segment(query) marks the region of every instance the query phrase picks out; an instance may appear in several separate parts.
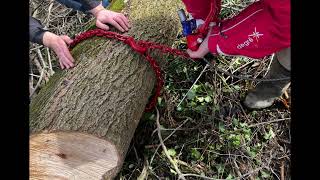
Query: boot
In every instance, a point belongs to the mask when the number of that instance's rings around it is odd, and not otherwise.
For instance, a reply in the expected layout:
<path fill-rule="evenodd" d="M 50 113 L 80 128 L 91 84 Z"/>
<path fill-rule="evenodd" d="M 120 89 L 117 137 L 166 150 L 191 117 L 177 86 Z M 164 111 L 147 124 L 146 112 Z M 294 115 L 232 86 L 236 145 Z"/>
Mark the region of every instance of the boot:
<path fill-rule="evenodd" d="M 257 85 L 252 91 L 248 93 L 244 101 L 244 104 L 247 108 L 252 109 L 261 109 L 269 107 L 273 105 L 274 101 L 284 93 L 289 86 L 290 84 L 290 80 L 282 80 L 282 81 L 260 82 Z M 278 58 L 282 58 L 279 55 L 277 58 L 277 53 L 274 57 L 270 70 L 266 76 L 266 78 L 274 79 L 277 78 L 281 78 L 290 77 L 290 67 L 288 71 L 284 66 L 280 64 Z M 290 59 L 286 59 L 286 58 L 290 58 L 290 55 L 282 60 L 290 63 Z"/>

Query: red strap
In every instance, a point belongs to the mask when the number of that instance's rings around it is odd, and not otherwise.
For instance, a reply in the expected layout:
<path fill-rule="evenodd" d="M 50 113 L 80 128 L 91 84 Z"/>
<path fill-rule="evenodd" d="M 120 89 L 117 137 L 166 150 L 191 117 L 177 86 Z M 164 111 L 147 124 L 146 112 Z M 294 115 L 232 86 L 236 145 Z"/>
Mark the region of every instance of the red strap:
<path fill-rule="evenodd" d="M 160 50 L 160 52 L 164 53 L 168 53 L 172 54 L 186 58 L 190 58 L 188 54 L 185 52 L 152 42 L 144 41 L 136 41 L 133 37 L 127 36 L 122 35 L 114 32 L 102 30 L 103 29 L 94 29 L 82 33 L 76 36 L 72 43 L 70 45 L 70 50 L 79 43 L 84 40 L 90 38 L 94 36 L 116 39 L 125 43 L 129 45 L 135 51 L 143 55 L 145 58 L 150 64 L 153 69 L 157 79 L 156 87 L 154 96 L 151 99 L 149 103 L 146 107 L 145 111 L 150 111 L 155 107 L 158 97 L 160 96 L 161 90 L 164 84 L 164 81 L 162 77 L 161 69 L 156 60 L 149 55 L 148 50 L 151 49 L 156 49 Z"/>

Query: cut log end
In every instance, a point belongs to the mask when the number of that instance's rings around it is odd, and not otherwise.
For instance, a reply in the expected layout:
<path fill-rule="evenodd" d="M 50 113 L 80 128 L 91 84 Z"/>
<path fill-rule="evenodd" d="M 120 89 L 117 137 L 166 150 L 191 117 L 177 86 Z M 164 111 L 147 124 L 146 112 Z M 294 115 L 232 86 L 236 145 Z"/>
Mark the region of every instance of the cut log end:
<path fill-rule="evenodd" d="M 53 133 L 45 133 L 35 134 L 30 137 L 30 150 L 29 154 L 30 160 L 30 179 L 75 179 L 80 180 L 85 179 L 100 180 L 107 176 L 114 176 L 114 173 L 118 166 L 120 158 L 114 145 L 107 141 L 91 135 L 74 132 L 55 132 Z"/>

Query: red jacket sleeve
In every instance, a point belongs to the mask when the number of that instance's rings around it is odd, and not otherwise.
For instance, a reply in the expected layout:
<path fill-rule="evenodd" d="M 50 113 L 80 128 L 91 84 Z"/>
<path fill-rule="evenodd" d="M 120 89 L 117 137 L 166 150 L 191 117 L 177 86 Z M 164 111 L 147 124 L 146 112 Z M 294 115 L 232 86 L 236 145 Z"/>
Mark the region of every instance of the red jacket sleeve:
<path fill-rule="evenodd" d="M 209 34 L 209 39 L 208 43 L 209 49 L 213 54 L 236 55 L 241 55 L 253 58 L 261 58 L 285 48 L 290 47 L 291 42 L 290 29 L 290 0 L 261 0 L 250 5 L 236 16 L 230 19 L 222 21 L 219 26 L 215 26 Z"/>
<path fill-rule="evenodd" d="M 187 11 L 191 14 L 194 19 L 200 19 L 205 20 L 210 11 L 210 3 L 213 2 L 215 6 L 215 17 L 214 21 L 218 19 L 217 18 L 220 12 L 221 6 L 221 0 L 182 0 L 186 7 Z"/>

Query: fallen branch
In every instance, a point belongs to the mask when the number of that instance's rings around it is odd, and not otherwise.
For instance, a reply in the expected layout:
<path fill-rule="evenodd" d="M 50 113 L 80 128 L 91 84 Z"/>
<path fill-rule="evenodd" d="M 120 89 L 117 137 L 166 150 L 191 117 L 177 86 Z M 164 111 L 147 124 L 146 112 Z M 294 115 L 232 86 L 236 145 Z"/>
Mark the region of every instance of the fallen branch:
<path fill-rule="evenodd" d="M 212 178 L 200 175 L 194 174 L 183 174 L 184 177 L 187 176 L 197 177 L 209 180 L 223 180 L 225 179 L 220 179 Z"/>
<path fill-rule="evenodd" d="M 45 62 L 41 52 L 40 49 L 37 49 L 37 53 L 42 64 L 42 68 L 43 66 L 42 70 L 44 71 L 43 79 L 47 82 L 49 81 L 49 77 L 46 75 L 50 75 L 49 74 L 46 70 L 47 66 L 48 67 Z"/>
<path fill-rule="evenodd" d="M 159 140 L 165 154 L 169 160 L 170 162 L 173 166 L 178 175 L 178 180 L 183 179 L 181 180 L 186 180 L 185 177 L 185 176 L 189 176 L 200 177 L 204 179 L 214 180 L 218 180 L 216 179 L 200 175 L 192 174 L 185 174 L 181 173 L 181 172 L 178 167 L 177 164 L 170 156 L 165 145 L 164 144 L 161 134 L 161 129 L 160 131 L 161 126 L 159 122 L 159 119 L 160 117 L 158 109 L 156 107 L 157 116 L 156 120 L 157 126 L 157 128 Z"/>
<path fill-rule="evenodd" d="M 170 133 L 163 141 L 164 142 L 168 139 L 181 127 L 190 119 L 188 117 L 183 123 L 173 130 L 174 131 Z M 155 156 L 155 155 L 160 147 L 161 145 L 162 144 L 158 144 L 154 154 L 153 155 L 150 161 L 150 165 L 151 165 Z"/>
<path fill-rule="evenodd" d="M 156 107 L 157 116 L 156 120 L 158 133 L 159 140 L 165 154 L 169 160 L 170 162 L 173 166 L 179 177 L 178 178 L 178 179 L 187 180 L 184 177 L 184 176 L 179 169 L 177 165 L 170 156 L 165 145 L 164 144 L 161 134 L 160 128 L 161 128 L 159 121 L 159 117 L 160 117 L 158 109 Z"/>
<path fill-rule="evenodd" d="M 254 127 L 265 124 L 270 124 L 271 123 L 283 121 L 291 119 L 292 118 L 281 118 L 283 119 L 278 119 L 265 122 L 257 123 L 258 124 L 253 124 L 248 126 L 249 128 Z"/>
<path fill-rule="evenodd" d="M 30 96 L 28 97 L 32 97 L 34 93 L 40 85 L 44 75 L 44 69 L 42 69 L 39 80 L 38 81 L 36 85 L 33 89 L 31 93 L 30 91 Z"/>
<path fill-rule="evenodd" d="M 284 171 L 284 161 L 282 161 L 281 164 L 280 170 L 281 176 L 281 180 L 285 180 Z"/>
<path fill-rule="evenodd" d="M 240 180 L 248 176 L 261 170 L 267 167 L 268 166 L 261 166 L 263 167 L 256 168 L 256 169 L 249 172 L 235 179 Z"/>
<path fill-rule="evenodd" d="M 270 61 L 267 68 L 266 72 L 265 72 L 264 76 L 266 76 L 270 69 L 273 59 L 275 55 L 276 54 L 272 54 L 271 58 L 270 56 Z"/>
<path fill-rule="evenodd" d="M 54 73 L 52 66 L 50 53 L 49 48 L 46 48 L 48 58 L 48 62 L 50 71 L 50 75 L 51 77 Z"/>

